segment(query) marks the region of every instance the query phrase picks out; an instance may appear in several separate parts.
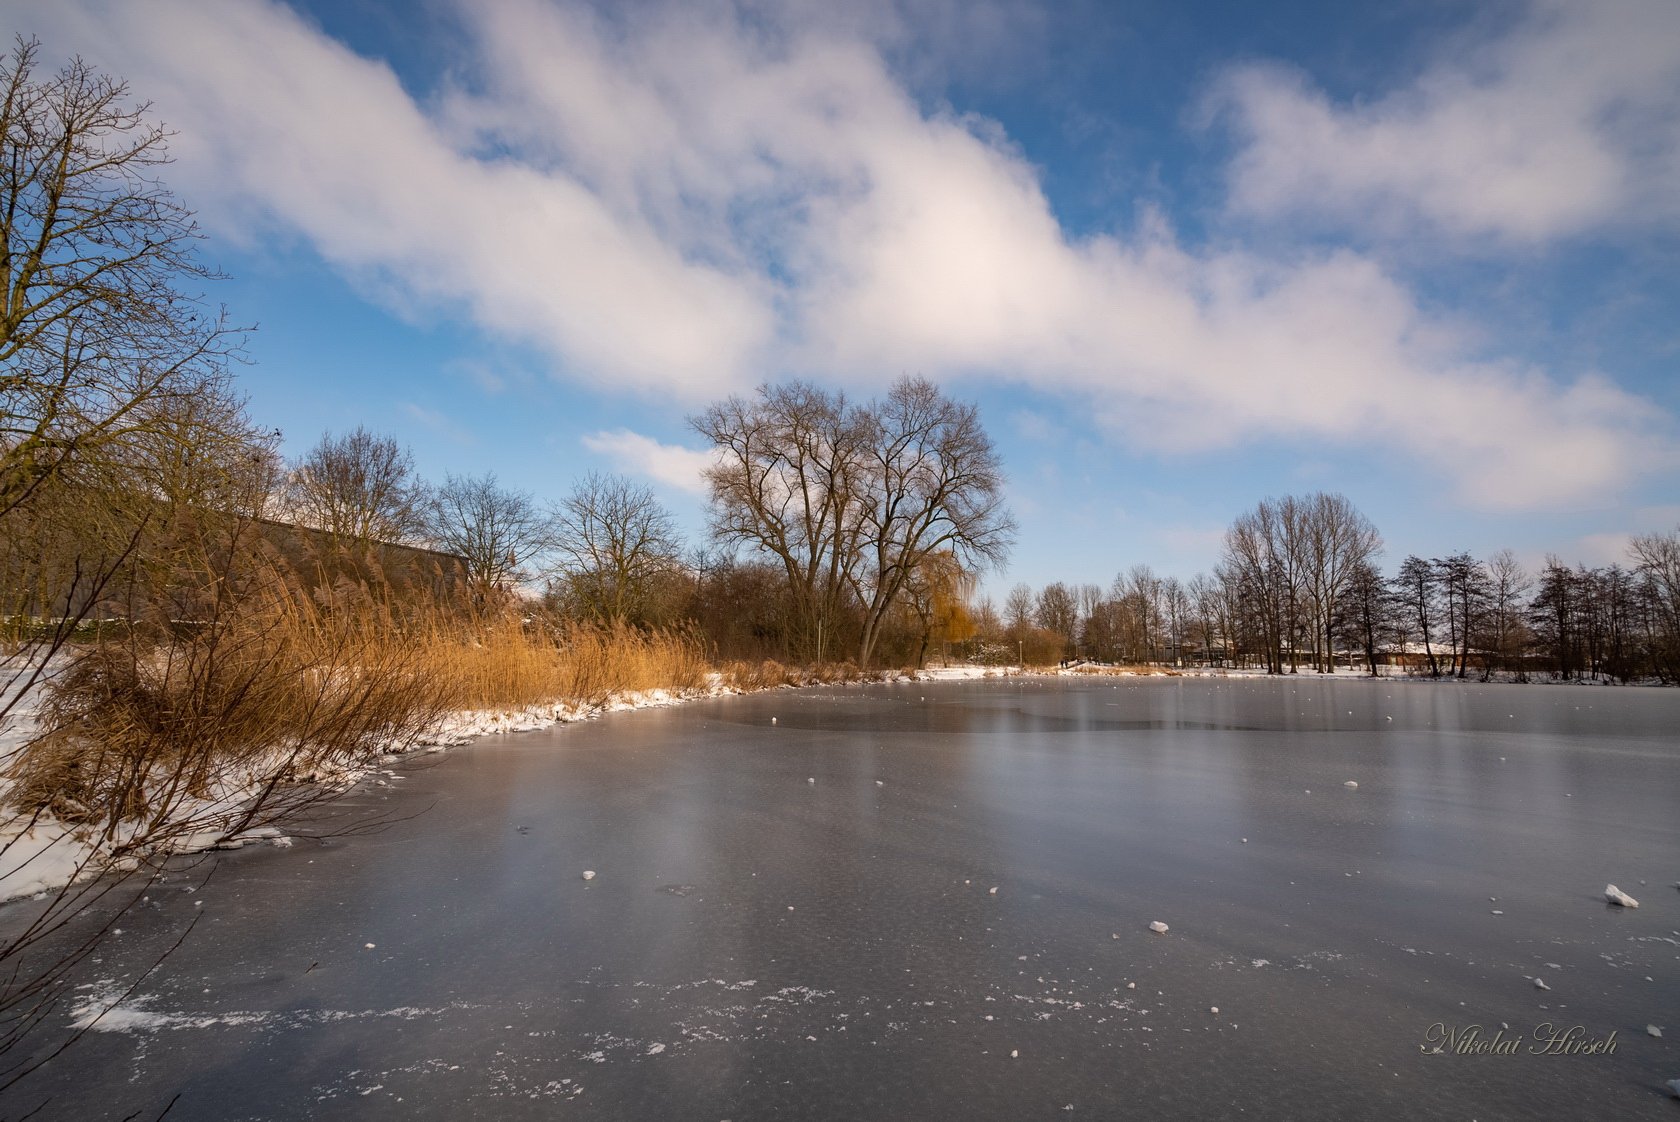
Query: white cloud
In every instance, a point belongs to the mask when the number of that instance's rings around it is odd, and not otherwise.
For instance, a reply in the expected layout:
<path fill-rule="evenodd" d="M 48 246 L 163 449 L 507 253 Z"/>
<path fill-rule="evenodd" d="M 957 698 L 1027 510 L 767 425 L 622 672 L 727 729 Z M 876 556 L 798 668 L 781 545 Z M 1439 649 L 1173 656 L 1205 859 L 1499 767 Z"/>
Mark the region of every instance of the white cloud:
<path fill-rule="evenodd" d="M 588 450 L 606 457 L 618 471 L 652 479 L 691 494 L 704 496 L 709 489 L 703 473 L 718 461 L 711 452 L 664 444 L 650 437 L 624 428 L 585 435 L 581 441 Z"/>
<path fill-rule="evenodd" d="M 482 156 L 466 150 L 404 90 L 388 66 L 353 54 L 277 3 L 235 0 L 209 8 L 183 0 L 136 3 L 91 1 L 57 7 L 39 19 L 49 52 L 77 51 L 128 79 L 178 133 L 171 182 L 226 233 L 250 223 L 302 234 L 325 259 L 398 302 L 416 319 L 455 311 L 498 335 L 549 348 L 578 379 L 624 389 L 681 389 L 692 395 L 740 377 L 772 330 L 761 279 L 688 257 L 635 214 L 617 207 L 563 169 L 529 159 Z"/>
<path fill-rule="evenodd" d="M 1239 212 L 1265 216 L 1308 216 L 1364 226 L 1380 221 L 1399 233 L 1420 220 L 1453 236 L 1472 235 L 1530 244 L 1611 225 L 1672 227 L 1680 213 L 1674 182 L 1680 167 L 1680 7 L 1671 0 L 1531 0 L 1521 20 L 1494 37 L 1461 38 L 1414 81 L 1372 101 L 1338 105 L 1298 73 L 1267 65 L 1244 66 L 1226 75 L 1213 104 L 1230 110 L 1243 142 L 1231 171 L 1231 203 Z"/>
<path fill-rule="evenodd" d="M 922 110 L 872 42 L 832 21 L 714 4 L 629 6 L 605 17 L 573 4 L 515 0 L 461 6 L 463 62 L 455 84 L 422 103 L 382 63 L 357 56 L 270 0 L 74 1 L 39 17 L 49 52 L 80 52 L 131 81 L 180 132 L 177 187 L 225 229 L 253 221 L 304 237 L 325 258 L 416 318 L 461 315 L 489 332 L 547 349 L 562 376 L 606 388 L 666 395 L 683 407 L 788 371 L 869 390 L 909 371 L 944 380 L 981 375 L 1069 395 L 1134 444 L 1166 451 L 1220 448 L 1257 437 L 1369 451 L 1455 480 L 1469 501 L 1488 506 L 1538 505 L 1598 491 L 1675 462 L 1657 411 L 1590 371 L 1572 378 L 1480 360 L 1371 258 L 1345 249 L 1278 259 L 1186 248 L 1161 219 L 1131 237 L 1068 238 L 1050 209 L 1035 172 L 993 122 Z M 1546 229 L 1600 206 L 1598 180 L 1566 128 L 1557 155 L 1536 154 L 1548 176 L 1560 160 L 1582 181 L 1525 222 Z M 694 491 L 700 455 L 621 432 L 592 437 Z M 1282 111 L 1312 111 L 1315 95 L 1299 90 L 1276 99 Z M 1629 66 L 1655 82 L 1664 72 L 1655 47 Z M 1418 103 L 1425 124 L 1453 103 L 1448 90 Z"/>

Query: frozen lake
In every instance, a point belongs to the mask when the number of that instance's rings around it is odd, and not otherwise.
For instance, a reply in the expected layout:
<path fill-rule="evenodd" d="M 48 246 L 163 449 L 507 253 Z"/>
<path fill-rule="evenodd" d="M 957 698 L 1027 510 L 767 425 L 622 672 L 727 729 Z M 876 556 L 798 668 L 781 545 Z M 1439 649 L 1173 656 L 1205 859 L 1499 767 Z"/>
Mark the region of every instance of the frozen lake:
<path fill-rule="evenodd" d="M 0 1102 L 0 1115 L 78 1118 L 170 1118 L 947 1118 L 1183 1117 L 1674 1118 L 1662 1084 L 1680 1069 L 1680 690 L 1363 681 L 1299 679 L 1021 679 L 788 692 L 714 700 L 497 739 L 397 766 L 398 778 L 355 794 L 352 807 L 401 819 L 378 833 L 224 854 L 213 877 L 174 876 L 81 973 L 80 999 L 123 989 L 201 909 L 204 922 L 100 1029 Z M 1513 1054 L 1426 1053 L 1426 1046 L 1471 1029 L 1520 1041 Z M 1614 1037 L 1614 1051 L 1535 1054 L 1544 1024 L 1582 1044 Z M 1605 904 L 1607 881 L 1640 899 L 1637 911 Z"/>

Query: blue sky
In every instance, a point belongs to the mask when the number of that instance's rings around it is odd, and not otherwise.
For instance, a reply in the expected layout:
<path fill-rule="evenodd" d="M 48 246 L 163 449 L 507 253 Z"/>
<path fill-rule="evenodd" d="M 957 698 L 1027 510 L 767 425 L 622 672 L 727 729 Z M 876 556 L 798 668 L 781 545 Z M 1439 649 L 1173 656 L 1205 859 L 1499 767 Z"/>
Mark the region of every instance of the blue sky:
<path fill-rule="evenodd" d="M 1669 0 L 1341 3 L 753 3 L 379 2 L 3 2 L 8 25 L 123 77 L 177 133 L 168 181 L 206 226 L 205 255 L 234 277 L 210 294 L 257 330 L 240 377 L 257 419 L 283 429 L 288 453 L 359 423 L 409 444 L 426 476 L 486 473 L 551 500 L 589 470 L 623 471 L 651 484 L 699 541 L 703 452 L 684 420 L 712 399 L 799 375 L 866 397 L 911 372 L 977 403 L 1005 458 L 1021 537 L 1008 570 L 986 583 L 1100 582 L 1140 561 L 1184 578 L 1215 563 L 1223 527 L 1262 497 L 1322 489 L 1346 493 L 1385 533 L 1388 561 L 1467 550 L 1600 563 L 1620 559 L 1627 535 L 1680 525 L 1680 6 Z"/>

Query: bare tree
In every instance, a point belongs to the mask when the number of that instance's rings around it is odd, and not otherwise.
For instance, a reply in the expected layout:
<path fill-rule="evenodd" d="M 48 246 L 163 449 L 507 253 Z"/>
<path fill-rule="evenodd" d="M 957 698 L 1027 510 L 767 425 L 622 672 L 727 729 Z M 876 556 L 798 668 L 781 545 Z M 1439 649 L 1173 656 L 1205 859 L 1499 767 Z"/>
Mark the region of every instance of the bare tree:
<path fill-rule="evenodd" d="M 1660 679 L 1669 682 L 1680 681 L 1680 529 L 1672 532 L 1638 535 L 1631 541 L 1631 553 L 1641 580 L 1644 600 L 1649 618 L 1647 644 L 1654 671 Z"/>
<path fill-rule="evenodd" d="M 544 516 L 528 493 L 502 489 L 492 473 L 477 477 L 448 476 L 435 495 L 429 511 L 430 535 L 438 546 L 465 559 L 468 579 L 480 597 L 519 579 L 552 538 L 552 521 Z"/>
<path fill-rule="evenodd" d="M 1467 677 L 1472 635 L 1481 632 L 1483 618 L 1491 593 L 1489 577 L 1482 563 L 1466 552 L 1433 561 L 1439 587 L 1444 598 L 1451 646 L 1449 673 L 1461 678 Z"/>
<path fill-rule="evenodd" d="M 1188 583 L 1185 590 L 1189 601 L 1190 634 L 1201 646 L 1201 662 L 1211 666 L 1216 643 L 1223 649 L 1224 638 L 1221 614 L 1221 592 L 1219 579 L 1198 572 Z"/>
<path fill-rule="evenodd" d="M 658 579 L 678 566 L 682 545 L 670 514 L 660 505 L 651 490 L 621 476 L 592 473 L 579 482 L 554 513 L 552 542 L 557 559 L 557 580 L 579 614 L 607 624 L 643 623 Z"/>
<path fill-rule="evenodd" d="M 268 514 L 282 482 L 283 471 L 278 454 L 279 431 L 257 427 L 248 416 L 244 400 L 230 393 L 198 395 L 161 404 L 149 431 L 137 435 L 124 454 L 120 471 L 131 478 L 129 486 L 170 510 L 186 509 L 261 518 Z"/>
<path fill-rule="evenodd" d="M 1077 603 L 1072 593 L 1064 583 L 1058 581 L 1047 585 L 1038 595 L 1033 614 L 1038 626 L 1062 638 L 1064 659 L 1073 655 L 1078 621 Z"/>
<path fill-rule="evenodd" d="M 1482 678 L 1488 680 L 1496 663 L 1505 668 L 1517 665 L 1519 679 L 1526 678 L 1519 662 L 1527 636 L 1524 596 L 1534 583 L 1510 549 L 1504 549 L 1493 555 L 1486 563 L 1489 582 L 1489 596 L 1485 619 L 1486 635 L 1482 645 L 1491 653 Z"/>
<path fill-rule="evenodd" d="M 1307 582 L 1313 610 L 1314 634 L 1313 648 L 1319 653 L 1318 669 L 1322 672 L 1334 672 L 1334 623 L 1338 614 L 1338 603 L 1359 565 L 1370 561 L 1382 548 L 1381 536 L 1373 525 L 1345 496 L 1320 492 L 1304 499 L 1308 571 Z"/>
<path fill-rule="evenodd" d="M 341 543 L 374 543 L 407 544 L 419 541 L 425 530 L 426 491 L 417 474 L 411 454 L 392 438 L 376 436 L 360 426 L 339 438 L 329 433 L 293 467 L 287 489 L 288 512 L 296 521 L 321 531 Z"/>
<path fill-rule="evenodd" d="M 713 538 L 726 545 L 744 545 L 774 558 L 783 568 L 796 615 L 794 640 L 802 654 L 820 657 L 825 631 L 832 636 L 858 558 L 857 545 L 862 525 L 859 493 L 867 426 L 841 393 L 830 393 L 808 383 L 796 382 L 781 386 L 761 385 L 753 399 L 729 398 L 691 419 L 691 425 L 721 453 L 720 462 L 708 471 Z"/>
<path fill-rule="evenodd" d="M 1031 586 L 1021 581 L 1013 586 L 1006 597 L 1003 614 L 1004 623 L 1008 630 L 1016 632 L 1023 631 L 1032 624 L 1036 611 L 1036 600 Z"/>
<path fill-rule="evenodd" d="M 1155 660 L 1161 627 L 1163 582 L 1147 564 L 1134 565 L 1127 573 L 1117 575 L 1110 593 L 1121 609 L 1119 622 L 1123 646 L 1128 648 L 1131 661 L 1149 662 Z"/>
<path fill-rule="evenodd" d="M 1168 577 L 1161 584 L 1161 609 L 1165 643 L 1175 666 L 1183 666 L 1182 649 L 1190 613 L 1190 599 L 1182 583 L 1175 577 Z"/>
<path fill-rule="evenodd" d="M 1430 677 L 1440 677 L 1441 673 L 1431 633 L 1439 631 L 1439 598 L 1438 575 L 1433 565 L 1422 558 L 1412 555 L 1404 560 L 1395 578 L 1393 587 L 1397 600 L 1408 617 L 1407 622 L 1416 626 L 1421 636 Z"/>
<path fill-rule="evenodd" d="M 1371 677 L 1379 676 L 1378 659 L 1391 635 L 1396 602 L 1380 572 L 1368 557 L 1355 562 L 1348 571 L 1343 593 L 1337 600 L 1335 622 L 1348 644 L 1362 652 Z"/>
<path fill-rule="evenodd" d="M 1282 654 L 1286 625 L 1285 603 L 1288 597 L 1285 551 L 1277 510 L 1269 500 L 1236 518 L 1226 534 L 1223 571 L 1227 573 L 1238 599 L 1252 619 L 1268 672 L 1282 673 Z"/>
<path fill-rule="evenodd" d="M 860 493 L 860 563 L 845 570 L 865 616 L 858 663 L 867 668 L 883 622 L 914 572 L 931 556 L 948 553 L 966 573 L 1001 563 L 1007 555 L 1015 525 L 1002 503 L 1003 476 L 1000 461 L 974 405 L 951 400 L 925 378 L 904 378 L 895 383 L 884 400 L 867 409 Z"/>
<path fill-rule="evenodd" d="M 714 536 L 723 543 L 747 545 L 779 560 L 800 616 L 802 650 L 816 652 L 849 602 L 860 619 L 858 657 L 867 666 L 885 621 L 925 558 L 948 552 L 969 572 L 1003 559 L 1015 526 L 1002 505 L 1002 467 L 973 406 L 948 399 L 926 379 L 906 378 L 895 384 L 883 400 L 863 407 L 807 383 L 760 387 L 753 401 L 732 398 L 711 408 L 691 422 L 721 453 L 720 463 L 710 471 Z"/>
<path fill-rule="evenodd" d="M 50 78 L 36 76 L 38 43 L 19 39 L 0 65 L 0 413 L 0 517 L 13 510 L 50 477 L 78 466 L 99 465 L 139 434 L 155 433 L 159 408 L 225 389 L 225 360 L 238 349 L 240 335 L 228 329 L 221 312 L 207 310 L 187 285 L 219 276 L 194 256 L 199 233 L 192 217 L 154 176 L 167 159 L 167 131 L 146 119 L 147 106 L 130 106 L 127 87 L 75 59 Z"/>

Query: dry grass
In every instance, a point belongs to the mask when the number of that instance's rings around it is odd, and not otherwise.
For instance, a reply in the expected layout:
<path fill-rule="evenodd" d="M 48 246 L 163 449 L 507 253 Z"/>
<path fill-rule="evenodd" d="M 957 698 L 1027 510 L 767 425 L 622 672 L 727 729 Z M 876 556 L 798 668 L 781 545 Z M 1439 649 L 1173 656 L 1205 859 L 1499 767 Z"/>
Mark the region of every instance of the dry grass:
<path fill-rule="evenodd" d="M 442 605 L 385 602 L 363 585 L 306 594 L 279 568 L 255 574 L 193 624 L 132 633 L 87 647 L 51 687 L 42 710 L 42 733 L 7 762 L 5 804 L 25 814 L 48 813 L 115 848 L 154 849 L 175 837 L 211 829 L 232 833 L 269 822 L 311 797 L 300 782 L 410 745 L 436 729 L 449 711 L 559 703 L 593 706 L 632 691 L 692 691 L 706 686 L 709 671 L 700 642 L 686 633 L 534 622 L 507 610 L 471 619 Z"/>
<path fill-rule="evenodd" d="M 555 624 L 526 620 L 509 611 L 471 624 L 440 622 L 427 628 L 419 643 L 424 675 L 449 693 L 457 708 L 494 709 L 558 702 L 599 706 L 618 694 L 661 689 L 681 693 L 704 688 L 709 670 L 700 641 L 683 631 L 642 631 L 628 627 L 602 628 L 573 623 Z"/>
<path fill-rule="evenodd" d="M 402 640 L 405 625 L 384 606 L 365 599 L 352 610 L 330 610 L 273 570 L 246 582 L 206 619 L 148 640 L 135 633 L 88 648 L 52 683 L 42 710 L 42 733 L 9 762 L 7 803 L 23 813 L 46 811 L 72 825 L 94 829 L 105 844 L 147 849 L 205 826 L 206 809 L 244 791 L 229 829 L 245 829 L 298 776 L 412 742 L 437 723 L 453 698 L 424 680 L 414 649 Z"/>

